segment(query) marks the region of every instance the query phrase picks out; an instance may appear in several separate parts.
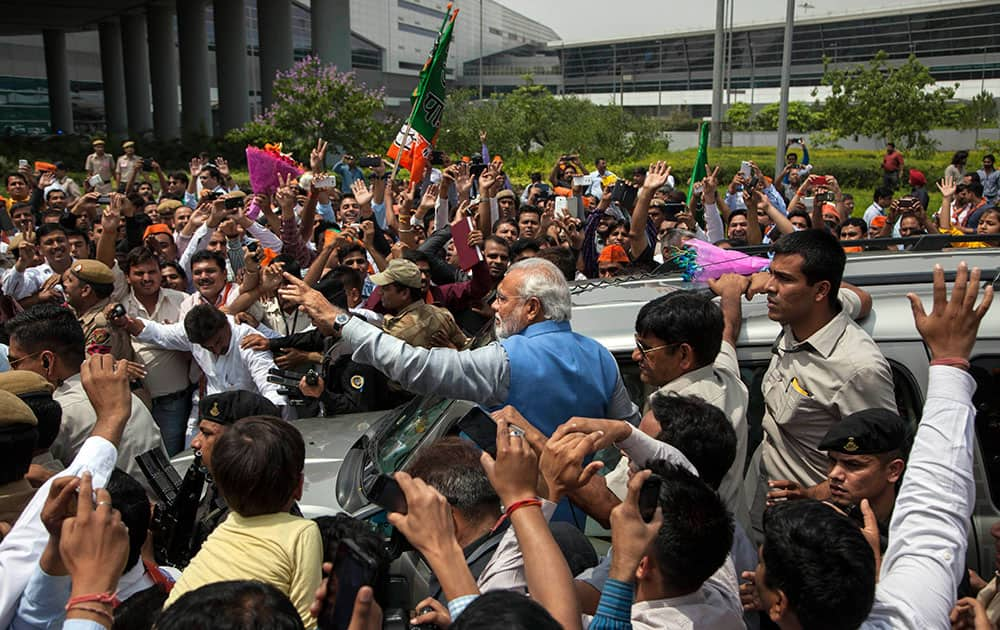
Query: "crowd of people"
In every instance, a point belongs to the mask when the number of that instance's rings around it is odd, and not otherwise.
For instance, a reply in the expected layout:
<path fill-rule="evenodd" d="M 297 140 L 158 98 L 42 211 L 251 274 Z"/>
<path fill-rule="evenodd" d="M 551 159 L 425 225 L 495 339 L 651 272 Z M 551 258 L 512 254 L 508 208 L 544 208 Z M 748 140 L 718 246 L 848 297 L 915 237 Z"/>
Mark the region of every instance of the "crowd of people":
<path fill-rule="evenodd" d="M 938 185 L 945 201 L 930 217 L 925 175 L 910 169 L 911 193 L 896 197 L 905 161 L 891 144 L 883 161 L 884 180 L 861 219 L 833 175 L 818 175 L 800 138 L 775 179 L 748 160 L 726 185 L 718 168 L 710 168 L 688 201 L 663 161 L 618 178 L 600 157 L 591 172 L 577 155 L 561 155 L 545 182 L 539 172 L 519 191 L 488 151 L 484 132 L 482 152 L 467 160 L 448 157 L 412 187 L 392 178 L 391 164 L 345 155 L 328 169 L 327 145 L 318 140 L 307 170 L 267 191 L 241 191 L 224 158 L 194 157 L 186 170 L 167 173 L 129 141 L 116 161 L 96 139 L 81 187 L 59 161 L 7 175 L 0 316 L 4 323 L 0 392 L 0 628 L 379 628 L 389 623 L 391 543 L 367 523 L 342 514 L 310 520 L 300 514 L 307 446 L 294 420 L 391 409 L 426 393 L 473 402 L 495 421 L 494 455 L 457 433 L 425 446 L 397 473 L 379 481 L 399 489 L 387 518 L 431 577 L 431 593 L 398 621 L 442 628 L 885 628 L 992 627 L 987 608 L 997 590 L 964 567 L 972 508 L 973 389 L 969 358 L 993 288 L 980 289 L 980 271 L 959 264 L 950 296 L 938 266 L 931 313 L 911 294 L 914 322 L 932 357 L 927 397 L 915 436 L 897 409 L 891 368 L 859 322 L 872 310 L 872 295 L 842 280 L 851 240 L 926 234 L 999 234 L 998 175 L 988 154 L 979 173 L 965 171 L 961 151 Z M 768 243 L 770 263 L 764 272 L 710 278 L 711 293 L 677 290 L 643 305 L 636 318 L 634 359 L 651 396 L 635 404 L 612 355 L 596 341 L 571 330 L 570 282 L 667 267 L 693 238 L 721 249 Z M 749 397 L 736 357 L 743 303 L 765 293 L 769 317 L 783 327 L 761 386 L 764 439 L 754 448 L 747 420 Z M 600 559 L 579 528 L 581 513 L 610 529 L 611 549 Z M 182 480 L 166 493 L 167 459 L 191 448 L 197 455 Z M 353 583 L 338 569 L 351 565 L 363 576 Z M 990 239 L 955 246 L 995 246 Z"/>

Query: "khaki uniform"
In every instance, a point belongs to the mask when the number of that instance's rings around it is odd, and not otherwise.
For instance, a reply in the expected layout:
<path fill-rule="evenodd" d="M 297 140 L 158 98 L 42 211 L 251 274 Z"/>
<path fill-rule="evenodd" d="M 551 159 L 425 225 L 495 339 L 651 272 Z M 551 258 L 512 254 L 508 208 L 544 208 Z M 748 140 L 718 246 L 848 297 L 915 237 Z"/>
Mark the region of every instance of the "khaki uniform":
<path fill-rule="evenodd" d="M 412 346 L 428 348 L 437 346 L 432 340 L 432 336 L 439 331 L 443 331 L 450 343 L 459 349 L 463 349 L 468 340 L 459 328 L 450 312 L 445 309 L 434 306 L 422 301 L 418 301 L 411 304 L 395 315 L 387 315 L 383 322 L 383 329 L 389 334 L 406 342 Z"/>
<path fill-rule="evenodd" d="M 21 479 L 7 484 L 0 485 L 0 522 L 5 522 L 11 525 L 17 520 L 23 510 L 34 495 L 36 490 L 26 479 Z"/>
<path fill-rule="evenodd" d="M 136 360 L 129 335 L 124 329 L 111 326 L 106 317 L 104 311 L 110 303 L 110 299 L 106 299 L 97 303 L 78 317 L 84 332 L 85 340 L 85 350 L 88 355 L 99 354 L 109 354 L 117 360 L 124 359 L 132 361 Z"/>

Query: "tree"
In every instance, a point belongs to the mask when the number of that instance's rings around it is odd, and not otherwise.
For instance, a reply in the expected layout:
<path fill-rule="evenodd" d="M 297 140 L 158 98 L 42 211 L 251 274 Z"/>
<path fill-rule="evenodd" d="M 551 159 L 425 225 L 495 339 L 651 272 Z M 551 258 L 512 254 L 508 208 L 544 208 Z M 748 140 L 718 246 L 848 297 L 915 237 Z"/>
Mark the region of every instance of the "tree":
<path fill-rule="evenodd" d="M 383 90 L 369 90 L 363 83 L 359 84 L 353 72 L 341 73 L 332 66 L 325 66 L 317 57 L 307 56 L 285 72 L 278 71 L 273 84 L 273 104 L 261 115 L 243 127 L 228 133 L 227 140 L 262 146 L 266 143 L 282 142 L 285 151 L 291 150 L 299 161 L 308 162 L 310 148 L 315 146 L 316 138 L 324 138 L 331 147 L 338 147 L 350 153 L 383 152 L 391 140 L 390 135 L 400 126 L 380 117 L 384 107 Z"/>
<path fill-rule="evenodd" d="M 808 104 L 802 101 L 789 101 L 787 120 L 787 128 L 792 131 L 804 132 L 816 130 L 821 117 Z M 754 117 L 752 123 L 752 129 L 763 131 L 773 131 L 777 129 L 780 110 L 780 103 L 771 103 L 762 108 Z"/>
<path fill-rule="evenodd" d="M 751 104 L 743 102 L 737 102 L 730 106 L 725 113 L 725 121 L 730 125 L 731 129 L 739 131 L 749 131 L 752 129 L 753 117 L 754 119 Z"/>
<path fill-rule="evenodd" d="M 896 67 L 889 66 L 886 52 L 880 50 L 869 63 L 843 69 L 833 69 L 829 59 L 824 59 L 824 74 L 820 84 L 830 88 L 831 93 L 824 103 L 825 127 L 831 139 L 865 136 L 878 137 L 915 152 L 917 156 L 929 153 L 936 145 L 926 134 L 944 115 L 948 100 L 954 96 L 955 90 L 950 87 L 933 88 L 935 82 L 928 69 L 911 54 L 906 62 Z"/>
<path fill-rule="evenodd" d="M 998 111 L 996 100 L 990 92 L 984 90 L 972 98 L 969 102 L 962 105 L 959 111 L 958 129 L 977 129 L 987 127 L 995 127 L 997 123 Z"/>

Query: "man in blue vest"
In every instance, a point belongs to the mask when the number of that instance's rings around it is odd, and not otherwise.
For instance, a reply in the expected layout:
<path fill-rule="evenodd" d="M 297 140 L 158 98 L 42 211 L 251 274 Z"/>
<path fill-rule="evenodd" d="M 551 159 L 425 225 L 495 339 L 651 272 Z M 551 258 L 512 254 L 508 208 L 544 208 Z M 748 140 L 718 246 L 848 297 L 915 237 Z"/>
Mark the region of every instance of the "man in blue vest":
<path fill-rule="evenodd" d="M 530 258 L 513 265 L 496 289 L 496 331 L 500 341 L 476 349 L 459 351 L 445 348 L 416 348 L 337 308 L 298 279 L 285 274 L 291 284 L 281 290 L 282 298 L 301 305 L 325 334 L 340 334 L 352 349 L 354 362 L 372 365 L 413 393 L 438 395 L 476 402 L 491 410 L 511 405 L 547 436 L 572 416 L 624 419 L 637 426 L 640 417 L 637 407 L 629 398 L 616 363 L 610 352 L 593 339 L 574 333 L 570 328 L 571 304 L 568 283 L 556 266 L 544 259 Z"/>

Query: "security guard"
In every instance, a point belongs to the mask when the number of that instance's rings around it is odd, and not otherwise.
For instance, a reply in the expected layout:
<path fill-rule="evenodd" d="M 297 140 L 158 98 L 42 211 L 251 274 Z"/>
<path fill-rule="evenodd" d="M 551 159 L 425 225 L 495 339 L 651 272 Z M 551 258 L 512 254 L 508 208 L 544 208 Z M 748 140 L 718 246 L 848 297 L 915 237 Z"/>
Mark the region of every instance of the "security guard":
<path fill-rule="evenodd" d="M 120 359 L 135 360 L 130 339 L 127 332 L 120 328 L 110 326 L 104 312 L 116 290 L 114 274 L 110 268 L 99 260 L 85 259 L 76 261 L 63 273 L 62 280 L 63 292 L 69 305 L 74 309 L 83 328 L 85 337 L 86 354 L 111 354 L 116 360 Z"/>
<path fill-rule="evenodd" d="M 38 438 L 36 417 L 28 406 L 15 395 L 7 391 L 0 390 L 0 520 L 0 538 L 17 519 L 36 491 L 25 478 L 30 466 L 33 452 Z"/>
<path fill-rule="evenodd" d="M 210 470 L 212 452 L 215 442 L 230 426 L 240 419 L 253 416 L 272 416 L 281 417 L 281 411 L 271 401 L 256 393 L 243 390 L 238 390 L 209 395 L 200 400 L 198 432 L 191 443 L 192 448 L 200 453 L 201 465 Z M 229 508 L 217 487 L 210 481 L 199 505 L 191 541 L 191 558 L 195 555 L 207 537 L 229 515 Z M 293 507 L 293 513 L 297 513 L 297 507 Z"/>
<path fill-rule="evenodd" d="M 903 473 L 909 444 L 907 425 L 899 415 L 884 409 L 868 409 L 847 416 L 829 430 L 819 444 L 818 449 L 827 451 L 830 462 L 828 476 L 831 501 L 845 508 L 859 505 L 863 499 L 868 499 L 879 523 L 887 526 L 879 529 L 886 531 L 894 505 L 898 483 Z"/>
<path fill-rule="evenodd" d="M 467 339 L 448 310 L 428 304 L 424 300 L 421 272 L 417 264 L 405 259 L 393 259 L 384 271 L 371 276 L 371 281 L 381 288 L 381 303 L 387 314 L 383 322 L 383 331 L 413 346 L 430 348 L 443 346 L 461 349 L 465 347 Z"/>
<path fill-rule="evenodd" d="M 42 376 L 30 370 L 11 370 L 0 374 L 0 390 L 14 394 L 30 408 L 36 419 L 37 441 L 33 452 L 32 467 L 25 478 L 36 488 L 40 487 L 47 479 L 64 468 L 49 452 L 49 448 L 58 435 L 62 418 L 62 408 L 52 397 L 54 386 Z"/>

